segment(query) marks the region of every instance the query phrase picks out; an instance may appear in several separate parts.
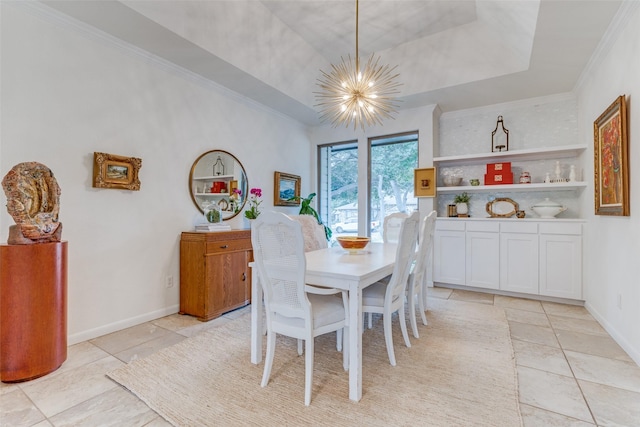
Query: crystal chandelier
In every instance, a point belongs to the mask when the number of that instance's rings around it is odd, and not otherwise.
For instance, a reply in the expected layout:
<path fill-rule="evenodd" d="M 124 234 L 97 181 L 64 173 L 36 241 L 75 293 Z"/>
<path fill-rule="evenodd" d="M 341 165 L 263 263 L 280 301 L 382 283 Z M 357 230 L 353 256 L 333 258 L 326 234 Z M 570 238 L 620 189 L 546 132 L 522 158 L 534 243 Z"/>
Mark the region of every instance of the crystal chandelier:
<path fill-rule="evenodd" d="M 396 81 L 398 74 L 392 74 L 397 66 L 379 65 L 380 58 L 373 53 L 362 70 L 360 66 L 360 61 L 358 49 L 358 0 L 356 0 L 356 36 L 355 61 L 349 55 L 346 61 L 341 57 L 341 64 L 337 65 L 331 64 L 332 70 L 329 74 L 321 70 L 322 76 L 318 80 L 318 85 L 322 90 L 315 93 L 319 103 L 315 106 L 320 108 L 320 117 L 322 121 L 331 121 L 334 128 L 343 123 L 347 128 L 353 121 L 354 131 L 359 125 L 364 131 L 365 123 L 369 125 L 382 124 L 382 118 L 394 118 L 392 114 L 396 113 L 397 101 L 392 95 L 399 93 L 398 88 L 401 84 Z"/>

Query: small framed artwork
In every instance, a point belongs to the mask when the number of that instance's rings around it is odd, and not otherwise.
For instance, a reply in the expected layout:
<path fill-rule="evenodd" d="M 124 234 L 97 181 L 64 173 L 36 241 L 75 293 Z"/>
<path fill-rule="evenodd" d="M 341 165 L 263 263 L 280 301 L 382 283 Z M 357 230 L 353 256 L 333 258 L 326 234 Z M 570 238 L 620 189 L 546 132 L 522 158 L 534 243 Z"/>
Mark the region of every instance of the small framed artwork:
<path fill-rule="evenodd" d="M 138 176 L 142 162 L 141 158 L 127 157 L 105 153 L 94 152 L 93 181 L 93 188 L 125 189 L 139 192 L 140 189 L 140 182 Z"/>
<path fill-rule="evenodd" d="M 630 216 L 629 187 L 629 168 L 626 102 L 625 95 L 621 95 L 602 113 L 594 123 L 594 177 L 595 215 L 601 215 Z"/>
<path fill-rule="evenodd" d="M 293 197 L 300 197 L 300 188 L 301 180 L 300 176 L 290 174 L 276 171 L 274 178 L 274 206 L 297 206 L 300 204 L 300 200 L 289 200 Z"/>
<path fill-rule="evenodd" d="M 436 171 L 435 166 L 431 168 L 414 169 L 414 193 L 415 197 L 436 197 L 436 180 L 435 182 Z"/>

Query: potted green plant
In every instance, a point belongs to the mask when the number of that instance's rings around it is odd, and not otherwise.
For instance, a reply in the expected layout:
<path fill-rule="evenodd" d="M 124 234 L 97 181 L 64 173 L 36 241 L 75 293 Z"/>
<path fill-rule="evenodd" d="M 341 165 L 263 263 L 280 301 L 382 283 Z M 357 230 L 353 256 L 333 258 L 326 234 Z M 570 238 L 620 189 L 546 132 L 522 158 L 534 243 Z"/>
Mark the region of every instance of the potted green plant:
<path fill-rule="evenodd" d="M 301 204 L 299 214 L 302 215 L 310 215 L 314 217 L 320 225 L 324 226 L 325 233 L 327 240 L 330 240 L 332 235 L 332 231 L 328 226 L 324 225 L 318 213 L 311 205 L 311 201 L 316 195 L 316 193 L 312 193 L 305 198 L 298 196 L 291 197 L 288 201 L 300 201 Z"/>
<path fill-rule="evenodd" d="M 471 196 L 466 192 L 462 192 L 464 193 L 459 194 L 454 197 L 454 202 L 456 205 L 456 210 L 457 214 L 461 215 L 465 215 L 468 214 L 468 204 L 470 200 Z"/>

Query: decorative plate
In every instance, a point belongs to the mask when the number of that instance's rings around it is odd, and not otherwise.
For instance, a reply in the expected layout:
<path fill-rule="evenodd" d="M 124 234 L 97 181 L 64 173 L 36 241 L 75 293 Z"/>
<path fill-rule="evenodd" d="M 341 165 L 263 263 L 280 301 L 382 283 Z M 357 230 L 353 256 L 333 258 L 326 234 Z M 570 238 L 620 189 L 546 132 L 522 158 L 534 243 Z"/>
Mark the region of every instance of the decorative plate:
<path fill-rule="evenodd" d="M 227 200 L 226 199 L 222 199 L 218 201 L 218 205 L 220 206 L 221 210 L 225 211 L 228 209 L 229 205 Z"/>
<path fill-rule="evenodd" d="M 513 216 L 519 208 L 518 203 L 513 200 L 509 198 L 497 198 L 492 201 L 486 204 L 486 210 L 490 217 L 507 218 Z"/>

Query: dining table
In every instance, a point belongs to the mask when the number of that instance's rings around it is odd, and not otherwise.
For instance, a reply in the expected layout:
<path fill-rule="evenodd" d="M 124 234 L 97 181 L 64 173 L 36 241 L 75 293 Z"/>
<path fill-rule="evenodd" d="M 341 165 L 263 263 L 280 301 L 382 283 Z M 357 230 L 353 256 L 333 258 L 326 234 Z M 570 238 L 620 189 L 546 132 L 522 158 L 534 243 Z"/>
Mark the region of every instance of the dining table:
<path fill-rule="evenodd" d="M 363 328 L 362 295 L 363 289 L 390 275 L 393 271 L 397 244 L 371 242 L 361 251 L 348 251 L 339 246 L 307 252 L 305 253 L 306 263 L 306 284 L 337 288 L 348 292 L 348 305 L 349 385 L 349 398 L 355 402 L 362 399 L 362 338 Z M 263 317 L 262 289 L 257 272 L 254 270 L 252 277 L 251 330 L 251 362 L 257 364 L 262 361 Z"/>

